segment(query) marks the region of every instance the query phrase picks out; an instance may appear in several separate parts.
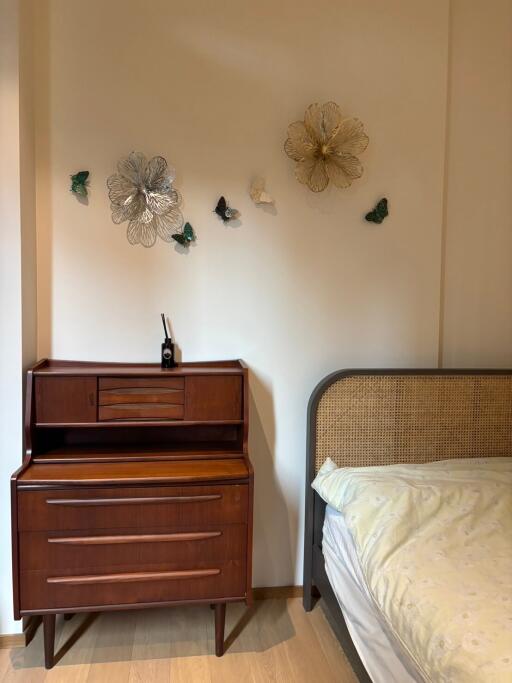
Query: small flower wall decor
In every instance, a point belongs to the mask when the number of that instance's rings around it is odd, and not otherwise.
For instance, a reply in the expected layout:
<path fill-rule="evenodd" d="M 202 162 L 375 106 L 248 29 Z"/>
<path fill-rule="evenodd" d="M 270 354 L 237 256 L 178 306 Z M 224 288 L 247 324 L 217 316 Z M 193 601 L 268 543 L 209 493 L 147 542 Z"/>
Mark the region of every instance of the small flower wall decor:
<path fill-rule="evenodd" d="M 362 176 L 363 168 L 358 156 L 366 149 L 369 139 L 364 130 L 363 123 L 355 118 L 344 118 L 338 105 L 332 101 L 322 105 L 316 103 L 309 106 L 305 112 L 304 121 L 296 121 L 288 126 L 288 137 L 284 146 L 286 154 L 296 162 L 295 173 L 298 180 L 314 192 L 322 192 L 331 181 L 337 188 L 345 188 L 350 186 L 353 180 Z"/>
<path fill-rule="evenodd" d="M 113 222 L 117 224 L 128 221 L 127 238 L 131 245 L 141 244 L 145 247 L 150 247 L 155 244 L 157 236 L 165 242 L 171 242 L 174 234 L 180 231 L 183 225 L 183 217 L 179 207 L 181 203 L 181 195 L 172 185 L 175 178 L 174 168 L 169 167 L 166 160 L 160 156 L 153 157 L 148 161 L 142 153 L 132 152 L 128 157 L 120 160 L 117 165 L 117 174 L 111 175 L 107 180 Z"/>

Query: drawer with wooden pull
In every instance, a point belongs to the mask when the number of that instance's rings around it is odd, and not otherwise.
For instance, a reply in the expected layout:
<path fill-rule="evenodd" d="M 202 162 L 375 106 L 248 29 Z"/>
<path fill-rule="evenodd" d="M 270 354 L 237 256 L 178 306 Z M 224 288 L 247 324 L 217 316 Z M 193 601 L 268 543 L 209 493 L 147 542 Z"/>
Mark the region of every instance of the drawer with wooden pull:
<path fill-rule="evenodd" d="M 205 557 L 216 563 L 234 559 L 242 560 L 246 554 L 247 525 L 241 524 L 222 525 L 218 524 L 174 530 L 156 527 L 141 529 L 106 529 L 99 531 L 48 532 L 44 531 L 20 533 L 20 560 L 26 570 L 45 570 L 50 573 L 79 574 L 94 572 L 110 573 L 117 571 L 127 571 L 136 563 L 140 568 L 160 564 L 172 568 L 194 566 Z"/>
<path fill-rule="evenodd" d="M 46 570 L 22 571 L 20 577 L 21 613 L 33 612 L 84 607 L 129 605 L 176 601 L 199 600 L 212 601 L 218 598 L 244 598 L 246 590 L 246 560 L 240 559 L 215 561 L 205 557 L 194 565 L 183 565 L 177 568 L 173 565 L 153 565 L 141 567 L 138 563 L 119 571 L 104 572 L 94 571 L 72 574 L 65 571 L 50 572 Z"/>
<path fill-rule="evenodd" d="M 186 486 L 71 489 L 35 491 L 18 491 L 18 523 L 20 531 L 100 529 L 160 527 L 172 527 L 238 523 L 246 523 L 248 500 L 248 486 L 242 484 L 212 486 Z"/>
<path fill-rule="evenodd" d="M 124 378 L 107 377 L 98 379 L 98 417 L 100 421 L 145 419 L 150 420 L 181 420 L 184 416 L 184 378 Z"/>

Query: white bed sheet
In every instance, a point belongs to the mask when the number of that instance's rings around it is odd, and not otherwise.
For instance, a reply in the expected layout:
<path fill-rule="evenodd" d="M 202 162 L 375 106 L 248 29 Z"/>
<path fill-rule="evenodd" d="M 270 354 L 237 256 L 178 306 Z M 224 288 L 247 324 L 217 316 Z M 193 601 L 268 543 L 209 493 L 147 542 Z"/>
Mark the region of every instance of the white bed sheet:
<path fill-rule="evenodd" d="M 342 610 L 349 632 L 360 657 L 373 683 L 423 683 L 424 679 L 418 671 L 416 667 L 389 630 L 384 619 L 375 605 L 368 591 L 356 552 L 354 542 L 341 513 L 326 505 L 326 511 L 323 532 L 323 549 L 326 573 Z"/>

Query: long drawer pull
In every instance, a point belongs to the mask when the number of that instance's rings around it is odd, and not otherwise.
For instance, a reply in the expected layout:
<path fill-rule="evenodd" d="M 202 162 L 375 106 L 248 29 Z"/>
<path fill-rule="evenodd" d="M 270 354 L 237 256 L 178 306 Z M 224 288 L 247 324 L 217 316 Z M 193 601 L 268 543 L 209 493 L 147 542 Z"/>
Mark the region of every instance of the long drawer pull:
<path fill-rule="evenodd" d="M 47 499 L 46 503 L 50 505 L 55 505 L 76 507 L 89 506 L 102 506 L 119 505 L 142 504 L 171 503 L 184 503 L 205 502 L 222 499 L 222 494 L 212 494 L 208 495 L 182 496 L 137 497 L 135 498 L 116 498 L 94 499 Z"/>
<path fill-rule="evenodd" d="M 100 545 L 161 542 L 196 541 L 204 540 L 218 537 L 222 535 L 222 531 L 212 531 L 210 532 L 185 532 L 166 534 L 116 535 L 106 536 L 95 536 L 48 538 L 48 542 L 52 544 L 73 545 Z"/>
<path fill-rule="evenodd" d="M 99 575 L 86 575 L 51 577 L 47 577 L 47 583 L 51 584 L 74 585 L 113 583 L 139 582 L 165 580 L 193 579 L 219 575 L 222 571 L 217 568 L 213 569 L 187 570 L 156 572 L 123 573 Z"/>

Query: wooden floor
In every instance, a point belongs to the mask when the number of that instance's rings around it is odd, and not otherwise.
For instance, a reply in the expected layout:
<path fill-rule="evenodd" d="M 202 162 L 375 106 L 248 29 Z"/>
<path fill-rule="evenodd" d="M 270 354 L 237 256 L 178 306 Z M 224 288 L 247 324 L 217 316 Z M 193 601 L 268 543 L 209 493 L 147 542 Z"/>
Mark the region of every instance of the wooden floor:
<path fill-rule="evenodd" d="M 59 616 L 57 623 L 56 643 L 57 663 L 51 671 L 44 670 L 41 627 L 28 647 L 0 650 L 0 681 L 22 683 L 100 683 L 253 683 L 358 683 L 327 621 L 319 602 L 311 613 L 304 613 L 300 598 L 257 601 L 250 612 L 242 605 L 228 605 L 226 621 L 226 653 L 221 659 L 214 656 L 214 615 L 208 606 L 116 612 L 97 615 L 77 615 L 67 623 Z"/>

